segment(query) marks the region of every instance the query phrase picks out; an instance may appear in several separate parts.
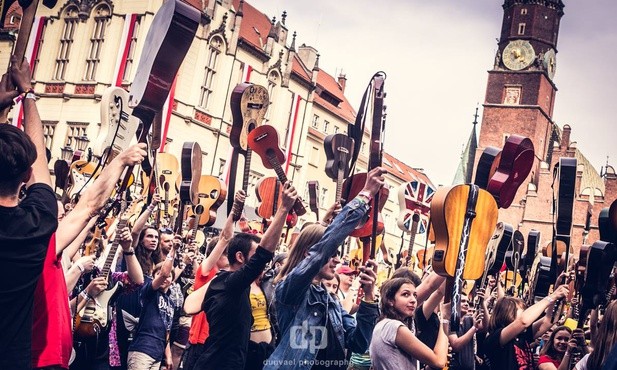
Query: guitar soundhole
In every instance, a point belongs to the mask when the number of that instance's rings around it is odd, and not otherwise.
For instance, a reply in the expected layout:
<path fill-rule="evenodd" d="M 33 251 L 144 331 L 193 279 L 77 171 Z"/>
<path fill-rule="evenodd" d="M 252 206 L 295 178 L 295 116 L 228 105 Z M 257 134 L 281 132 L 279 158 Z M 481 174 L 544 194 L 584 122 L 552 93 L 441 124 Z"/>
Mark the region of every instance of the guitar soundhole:
<path fill-rule="evenodd" d="M 201 205 L 197 205 L 195 208 L 195 213 L 199 215 L 203 213 L 204 209 L 205 208 Z"/>
<path fill-rule="evenodd" d="M 219 191 L 215 189 L 210 192 L 210 198 L 213 199 L 217 199 L 219 195 Z"/>
<path fill-rule="evenodd" d="M 445 253 L 444 251 L 438 250 L 437 252 L 436 250 L 433 256 L 433 260 L 438 262 L 443 260 Z"/>

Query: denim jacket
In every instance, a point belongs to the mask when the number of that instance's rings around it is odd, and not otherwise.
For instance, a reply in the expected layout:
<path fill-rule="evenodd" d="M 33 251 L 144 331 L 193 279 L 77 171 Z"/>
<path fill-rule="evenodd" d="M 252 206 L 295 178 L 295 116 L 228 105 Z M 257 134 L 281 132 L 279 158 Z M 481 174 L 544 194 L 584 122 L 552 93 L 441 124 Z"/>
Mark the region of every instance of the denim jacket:
<path fill-rule="evenodd" d="M 363 353 L 367 350 L 371 340 L 372 332 L 378 316 L 378 305 L 361 302 L 356 317 L 358 322 L 342 308 L 339 302 L 334 300 L 323 287 L 313 285 L 312 280 L 335 253 L 339 246 L 352 231 L 368 210 L 368 205 L 357 197 L 345 206 L 326 231 L 321 240 L 309 249 L 308 256 L 285 277 L 275 288 L 276 309 L 281 335 L 279 344 L 264 366 L 264 370 L 279 369 L 311 369 L 322 342 L 327 336 L 323 329 L 326 325 L 326 313 L 341 347 L 349 349 L 357 353 Z"/>

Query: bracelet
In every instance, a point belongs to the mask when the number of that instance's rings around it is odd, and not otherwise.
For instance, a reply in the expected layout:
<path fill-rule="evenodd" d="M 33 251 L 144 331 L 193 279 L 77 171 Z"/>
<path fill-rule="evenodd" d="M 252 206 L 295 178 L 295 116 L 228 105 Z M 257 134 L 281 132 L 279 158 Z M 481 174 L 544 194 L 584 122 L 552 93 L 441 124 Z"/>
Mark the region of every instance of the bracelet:
<path fill-rule="evenodd" d="M 132 247 L 128 250 L 130 251 L 123 251 L 123 254 L 124 256 L 128 256 L 135 255 L 135 251 Z"/>
<path fill-rule="evenodd" d="M 151 204 L 151 205 L 148 206 L 147 209 L 149 212 L 153 212 L 156 207 L 156 206 Z"/>
<path fill-rule="evenodd" d="M 450 324 L 450 320 L 444 319 L 442 319 L 439 321 L 443 324 Z"/>
<path fill-rule="evenodd" d="M 358 195 L 366 198 L 367 199 L 367 203 L 371 201 L 373 197 L 372 196 L 369 191 L 362 191 L 358 193 Z"/>
<path fill-rule="evenodd" d="M 174 257 L 171 253 L 166 256 L 166 260 L 174 260 Z"/>
<path fill-rule="evenodd" d="M 376 304 L 379 302 L 376 300 L 372 300 L 370 301 L 363 298 L 362 301 L 363 302 L 369 304 Z"/>
<path fill-rule="evenodd" d="M 550 303 L 554 302 L 554 299 L 549 296 L 547 296 L 543 299 L 545 299 Z"/>
<path fill-rule="evenodd" d="M 25 95 L 24 99 L 32 99 L 36 100 L 37 98 L 36 94 L 33 92 L 29 92 Z"/>
<path fill-rule="evenodd" d="M 85 269 L 83 265 L 80 263 L 78 262 L 74 264 L 79 268 L 79 269 L 81 273 L 84 273 Z"/>
<path fill-rule="evenodd" d="M 86 292 L 84 289 L 80 294 L 81 297 L 85 300 L 90 300 L 91 298 L 91 296 L 87 293 Z"/>

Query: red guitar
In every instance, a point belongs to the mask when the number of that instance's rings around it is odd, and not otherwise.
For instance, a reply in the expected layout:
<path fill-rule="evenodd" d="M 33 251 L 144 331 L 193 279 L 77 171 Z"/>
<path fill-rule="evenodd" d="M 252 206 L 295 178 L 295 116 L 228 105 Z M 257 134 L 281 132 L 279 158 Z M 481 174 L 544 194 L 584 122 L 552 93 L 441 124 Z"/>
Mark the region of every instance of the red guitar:
<path fill-rule="evenodd" d="M 281 165 L 285 162 L 285 156 L 279 145 L 277 130 L 273 126 L 267 125 L 262 125 L 252 130 L 248 135 L 247 139 L 249 148 L 254 151 L 261 157 L 264 167 L 275 170 L 278 178 L 284 185 L 288 180 Z M 307 213 L 301 199 L 297 198 L 294 205 L 293 210 L 299 217 Z"/>
<path fill-rule="evenodd" d="M 277 177 L 266 177 L 259 180 L 256 186 L 255 192 L 259 203 L 256 208 L 256 212 L 263 220 L 264 230 L 269 226 L 270 220 L 276 213 L 282 202 L 282 184 Z M 290 212 L 287 217 L 286 222 L 287 228 L 294 227 L 297 223 L 298 218 L 296 212 Z"/>
<path fill-rule="evenodd" d="M 514 198 L 519 187 L 527 177 L 532 168 L 535 156 L 533 144 L 530 139 L 519 135 L 510 135 L 505 143 L 497 169 L 488 182 L 487 189 L 495 198 L 499 207 L 504 209 L 510 206 Z"/>

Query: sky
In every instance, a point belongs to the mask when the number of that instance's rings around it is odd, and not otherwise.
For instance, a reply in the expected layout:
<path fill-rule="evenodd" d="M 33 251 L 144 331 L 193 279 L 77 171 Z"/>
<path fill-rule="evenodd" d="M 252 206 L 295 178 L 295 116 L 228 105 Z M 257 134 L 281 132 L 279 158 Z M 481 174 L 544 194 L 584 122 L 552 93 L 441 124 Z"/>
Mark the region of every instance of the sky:
<path fill-rule="evenodd" d="M 298 32 L 296 45 L 306 44 L 315 47 L 320 54 L 319 68 L 336 77 L 342 71 L 347 77 L 345 95 L 356 110 L 363 92 L 373 73 L 382 70 L 387 73 L 386 92 L 387 117 L 384 149 L 410 166 L 423 169 L 435 184 L 449 185 L 453 180 L 463 147 L 471 131 L 475 110 L 478 105 L 480 124 L 489 68 L 492 69 L 503 17 L 502 0 L 311 0 L 248 0 L 259 10 L 278 19 L 283 11 L 287 11 L 286 25 L 291 33 Z M 558 88 L 553 118 L 560 127 L 568 123 L 572 128 L 572 140 L 598 171 L 607 161 L 617 167 L 617 93 L 617 28 L 612 18 L 617 11 L 615 0 L 563 0 L 566 5 L 561 23 L 557 49 L 557 66 L 554 81 Z"/>

